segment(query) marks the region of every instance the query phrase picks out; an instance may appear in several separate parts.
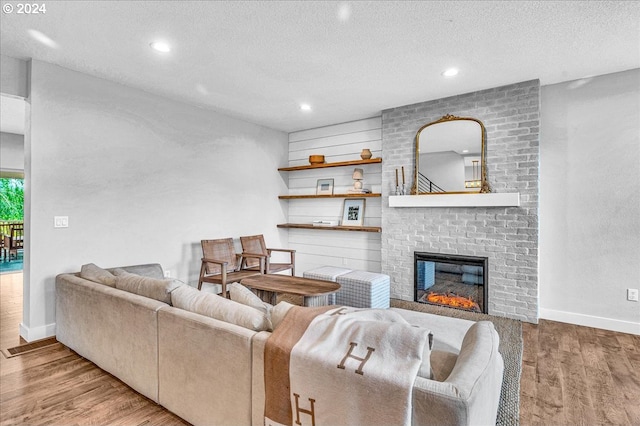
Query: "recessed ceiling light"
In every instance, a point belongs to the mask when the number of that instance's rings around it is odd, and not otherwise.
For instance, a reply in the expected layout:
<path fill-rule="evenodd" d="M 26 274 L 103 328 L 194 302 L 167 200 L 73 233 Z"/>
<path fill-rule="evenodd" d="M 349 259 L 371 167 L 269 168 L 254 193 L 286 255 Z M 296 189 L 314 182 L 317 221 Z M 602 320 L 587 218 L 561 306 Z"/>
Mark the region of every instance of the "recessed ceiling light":
<path fill-rule="evenodd" d="M 442 75 L 446 77 L 452 77 L 457 75 L 459 71 L 457 68 L 450 68 L 442 72 Z"/>
<path fill-rule="evenodd" d="M 311 111 L 311 106 L 307 104 L 300 104 L 300 110 L 305 111 Z"/>
<path fill-rule="evenodd" d="M 39 31 L 33 29 L 29 29 L 28 32 L 31 37 L 37 41 L 51 48 L 55 48 L 56 50 L 59 46 L 58 43 L 53 40 L 46 35 Z"/>
<path fill-rule="evenodd" d="M 170 52 L 171 48 L 169 44 L 159 41 L 154 42 L 150 43 L 150 47 L 155 50 L 159 52 L 166 53 Z"/>
<path fill-rule="evenodd" d="M 349 19 L 351 15 L 351 7 L 349 3 L 343 2 L 338 7 L 337 15 L 339 20 L 343 22 L 347 22 Z"/>

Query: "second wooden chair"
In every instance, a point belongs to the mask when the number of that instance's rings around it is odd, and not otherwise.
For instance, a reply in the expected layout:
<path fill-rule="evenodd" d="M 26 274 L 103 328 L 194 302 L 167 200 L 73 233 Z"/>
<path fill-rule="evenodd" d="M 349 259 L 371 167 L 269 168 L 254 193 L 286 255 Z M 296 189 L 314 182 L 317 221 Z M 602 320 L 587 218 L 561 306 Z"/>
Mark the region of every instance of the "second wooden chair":
<path fill-rule="evenodd" d="M 257 270 L 262 268 L 263 273 L 271 274 L 288 270 L 291 270 L 291 275 L 295 277 L 295 250 L 274 248 L 267 248 L 262 234 L 259 235 L 245 236 L 240 237 L 243 253 L 263 256 L 265 260 L 264 268 L 260 266 L 257 257 L 248 257 L 246 260 L 247 269 Z M 277 263 L 271 263 L 271 257 L 272 252 L 280 252 L 289 253 L 289 262 Z"/>

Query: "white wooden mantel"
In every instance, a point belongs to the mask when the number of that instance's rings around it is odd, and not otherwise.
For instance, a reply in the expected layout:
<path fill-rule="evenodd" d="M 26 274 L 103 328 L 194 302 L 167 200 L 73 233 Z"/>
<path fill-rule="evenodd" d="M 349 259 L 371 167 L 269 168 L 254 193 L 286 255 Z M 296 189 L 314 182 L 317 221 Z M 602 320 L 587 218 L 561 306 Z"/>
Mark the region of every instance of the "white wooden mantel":
<path fill-rule="evenodd" d="M 468 194 L 435 194 L 411 195 L 389 196 L 389 207 L 399 208 L 406 207 L 515 207 L 520 206 L 520 193 L 470 193 Z"/>

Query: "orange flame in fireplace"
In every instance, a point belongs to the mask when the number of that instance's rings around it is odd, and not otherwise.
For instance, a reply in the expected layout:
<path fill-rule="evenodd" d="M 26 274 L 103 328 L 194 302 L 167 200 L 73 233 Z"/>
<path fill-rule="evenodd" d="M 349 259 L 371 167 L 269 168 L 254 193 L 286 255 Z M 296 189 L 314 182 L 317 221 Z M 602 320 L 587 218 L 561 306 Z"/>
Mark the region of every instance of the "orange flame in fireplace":
<path fill-rule="evenodd" d="M 427 297 L 427 301 L 433 303 L 451 306 L 453 307 L 470 310 L 479 309 L 479 305 L 471 299 L 456 295 L 451 295 L 440 293 L 436 293 L 430 292 Z"/>

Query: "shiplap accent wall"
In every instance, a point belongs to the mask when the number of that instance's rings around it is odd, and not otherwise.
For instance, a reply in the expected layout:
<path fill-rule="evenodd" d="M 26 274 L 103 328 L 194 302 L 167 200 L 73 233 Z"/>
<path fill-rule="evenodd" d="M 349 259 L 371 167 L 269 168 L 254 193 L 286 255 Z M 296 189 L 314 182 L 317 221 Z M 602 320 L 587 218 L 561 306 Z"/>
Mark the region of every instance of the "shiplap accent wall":
<path fill-rule="evenodd" d="M 289 248 L 296 249 L 296 275 L 301 276 L 305 270 L 326 265 L 376 272 L 381 270 L 381 233 L 325 230 L 288 229 L 289 239 Z M 310 154 L 325 155 L 325 162 L 330 163 L 361 159 L 360 154 L 363 148 L 370 148 L 374 158 L 381 157 L 382 142 L 381 126 L 381 116 L 367 119 L 318 128 L 289 133 L 289 166 L 307 165 Z M 334 178 L 334 194 L 345 193 L 353 184 L 352 176 L 355 166 L 346 166 L 289 172 L 281 172 L 287 175 L 289 195 L 316 194 L 317 179 Z M 317 199 L 302 199 L 282 200 L 290 223 L 311 223 L 315 220 L 341 220 L 344 198 L 319 198 Z M 375 193 L 381 193 L 381 163 L 359 166 L 364 172 L 364 187 Z M 381 226 L 381 197 L 367 197 L 365 204 L 364 226 Z"/>

